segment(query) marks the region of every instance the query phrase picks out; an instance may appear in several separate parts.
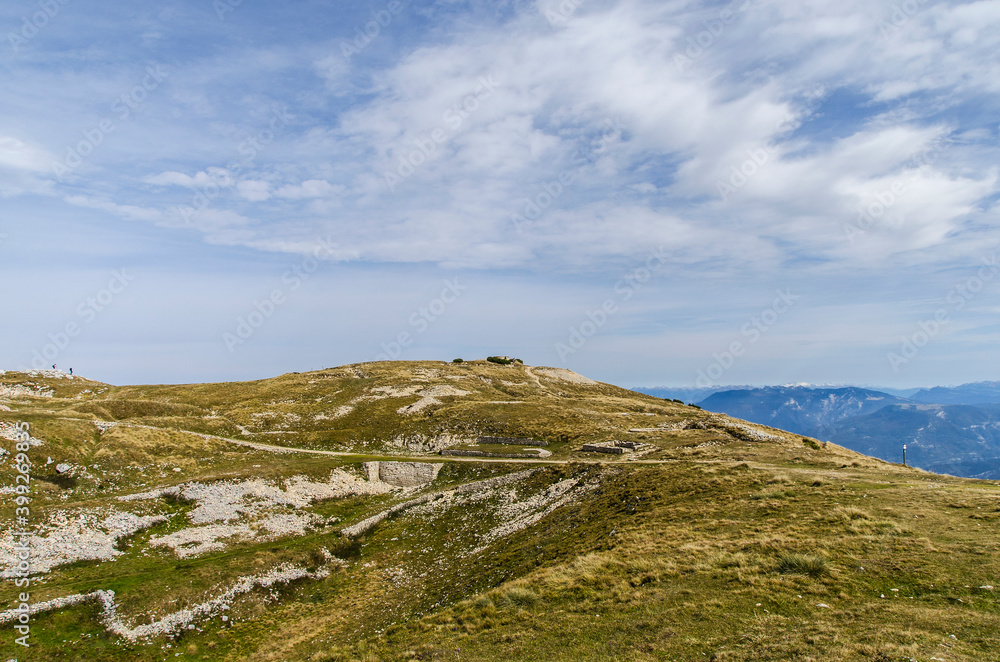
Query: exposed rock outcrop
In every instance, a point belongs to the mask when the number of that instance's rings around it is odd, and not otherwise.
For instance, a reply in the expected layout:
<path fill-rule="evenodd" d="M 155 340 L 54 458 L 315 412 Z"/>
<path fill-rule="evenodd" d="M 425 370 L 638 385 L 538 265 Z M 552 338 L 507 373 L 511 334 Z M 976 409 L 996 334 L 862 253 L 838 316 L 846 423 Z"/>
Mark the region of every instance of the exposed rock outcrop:
<path fill-rule="evenodd" d="M 31 605 L 28 613 L 32 615 L 65 608 L 93 601 L 101 605 L 101 621 L 109 632 L 130 642 L 149 639 L 158 636 L 175 634 L 194 623 L 206 620 L 227 610 L 236 598 L 258 587 L 266 589 L 276 585 L 285 584 L 301 579 L 324 579 L 331 573 L 325 566 L 314 572 L 288 564 L 284 564 L 261 576 L 240 577 L 236 583 L 220 595 L 203 603 L 166 615 L 158 621 L 131 627 L 119 616 L 113 590 L 98 590 L 90 593 L 71 595 Z M 16 621 L 20 613 L 10 608 L 0 613 L 0 624 Z"/>
<path fill-rule="evenodd" d="M 475 444 L 475 438 L 444 434 L 430 436 L 419 434 L 408 436 L 398 436 L 388 441 L 390 447 L 410 453 L 436 453 L 442 450 L 453 446 Z"/>
<path fill-rule="evenodd" d="M 341 535 L 352 538 L 363 535 L 391 516 L 412 508 L 446 496 L 450 493 L 457 494 L 469 494 L 491 489 L 523 480 L 535 473 L 537 469 L 527 470 L 461 485 L 450 491 L 430 493 L 396 505 L 358 523 L 341 530 Z"/>

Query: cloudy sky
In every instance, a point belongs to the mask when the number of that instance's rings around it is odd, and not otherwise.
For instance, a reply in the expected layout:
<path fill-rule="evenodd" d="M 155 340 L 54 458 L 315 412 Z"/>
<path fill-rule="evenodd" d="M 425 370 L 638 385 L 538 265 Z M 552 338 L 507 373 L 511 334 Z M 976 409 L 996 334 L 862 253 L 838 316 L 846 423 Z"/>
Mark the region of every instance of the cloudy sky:
<path fill-rule="evenodd" d="M 812 382 L 913 386 L 997 379 L 1000 357 L 998 192 L 1000 188 L 1000 2 L 753 0 L 732 3 L 625 0 L 401 1 L 260 3 L 225 0 L 84 3 L 77 0 L 9 0 L 0 9 L 0 284 L 0 369 L 51 364 L 115 384 L 249 379 L 382 358 L 441 359 L 506 354 L 627 386 Z"/>

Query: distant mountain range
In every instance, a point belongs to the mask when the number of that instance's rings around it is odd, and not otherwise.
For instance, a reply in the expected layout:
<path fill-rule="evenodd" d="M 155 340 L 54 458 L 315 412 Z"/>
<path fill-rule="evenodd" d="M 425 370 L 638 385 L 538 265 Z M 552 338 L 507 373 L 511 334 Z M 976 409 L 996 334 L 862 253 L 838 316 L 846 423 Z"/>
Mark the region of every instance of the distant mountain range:
<path fill-rule="evenodd" d="M 827 388 L 778 387 L 717 392 L 697 404 L 710 411 L 723 412 L 730 415 L 798 433 L 811 435 L 812 430 L 854 417 L 872 413 L 888 405 L 901 404 L 908 401 L 885 393 L 856 387 L 832 389 Z"/>
<path fill-rule="evenodd" d="M 910 400 L 933 404 L 957 404 L 972 405 L 1000 403 L 1000 381 L 990 381 L 965 384 L 957 387 L 936 387 L 928 389 L 923 389 L 912 395 L 908 396 Z"/>
<path fill-rule="evenodd" d="M 751 387 L 715 387 L 704 389 L 649 388 L 636 390 L 655 396 L 692 402 L 706 409 L 839 444 L 853 450 L 894 462 L 902 461 L 902 445 L 907 444 L 907 460 L 909 464 L 931 471 L 969 477 L 1000 480 L 1000 382 L 980 382 L 951 387 L 935 387 L 905 391 L 856 387 L 821 387 L 806 385 Z"/>

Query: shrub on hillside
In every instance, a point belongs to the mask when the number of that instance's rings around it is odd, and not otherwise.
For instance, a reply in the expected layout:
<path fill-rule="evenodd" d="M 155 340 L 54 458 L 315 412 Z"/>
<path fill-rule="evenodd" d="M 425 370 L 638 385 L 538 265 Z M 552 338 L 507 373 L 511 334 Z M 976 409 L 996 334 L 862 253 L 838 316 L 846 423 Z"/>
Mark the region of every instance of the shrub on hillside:
<path fill-rule="evenodd" d="M 520 607 L 531 607 L 538 603 L 540 599 L 538 595 L 529 589 L 515 586 L 507 589 L 505 593 L 501 595 L 501 600 Z"/>
<path fill-rule="evenodd" d="M 780 557 L 776 568 L 779 573 L 784 574 L 803 574 L 815 577 L 821 576 L 827 572 L 827 561 L 821 557 L 801 554 L 785 554 Z"/>

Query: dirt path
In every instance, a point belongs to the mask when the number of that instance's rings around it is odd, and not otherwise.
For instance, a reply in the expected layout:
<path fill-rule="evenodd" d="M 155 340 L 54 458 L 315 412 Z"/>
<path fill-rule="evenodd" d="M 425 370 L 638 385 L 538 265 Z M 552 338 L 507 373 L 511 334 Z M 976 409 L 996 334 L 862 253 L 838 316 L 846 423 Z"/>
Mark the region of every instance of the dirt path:
<path fill-rule="evenodd" d="M 257 450 L 279 454 L 306 454 L 385 461 L 461 462 L 484 463 L 506 463 L 552 465 L 563 465 L 572 463 L 601 465 L 633 465 L 638 464 L 649 465 L 675 463 L 679 459 L 644 460 L 646 459 L 611 461 L 604 459 L 552 459 L 500 458 L 427 455 L 393 455 L 296 448 L 229 438 L 191 431 L 129 423 L 120 423 L 121 426 L 163 431 L 166 430 L 194 435 L 202 438 L 216 440 Z M 756 469 L 775 470 L 773 466 L 766 463 L 747 461 L 745 463 Z M 783 471 L 815 474 L 817 469 L 782 467 Z M 689 459 L 685 461 L 703 464 L 729 464 L 724 460 L 699 460 Z M 63 417 L 67 420 L 91 421 L 91 419 L 72 419 Z M 841 477 L 845 474 L 836 474 Z"/>
<path fill-rule="evenodd" d="M 393 455 L 374 453 L 363 453 L 296 448 L 229 438 L 203 433 L 137 424 L 121 423 L 122 426 L 159 430 L 168 430 L 190 434 L 206 439 L 212 439 L 242 446 L 256 450 L 285 454 L 299 453 L 343 457 L 365 458 L 374 460 L 395 461 L 430 461 L 518 463 L 541 464 L 567 464 L 571 462 L 594 464 L 615 464 L 598 460 L 560 460 L 517 458 L 492 458 L 477 456 L 473 457 L 429 455 Z M 650 463 L 668 462 L 664 461 L 637 461 Z"/>
<path fill-rule="evenodd" d="M 526 374 L 532 378 L 539 388 L 544 388 L 544 387 L 535 373 L 533 372 L 531 367 L 525 365 L 525 370 Z"/>
<path fill-rule="evenodd" d="M 210 434 L 178 429 L 157 427 L 132 423 L 118 423 L 124 427 L 130 427 L 154 430 L 179 432 L 194 435 L 204 439 L 216 440 L 257 450 L 279 454 L 306 454 L 353 458 L 360 458 L 383 461 L 423 461 L 446 462 L 499 463 L 537 464 L 547 465 L 558 464 L 563 465 L 572 463 L 617 465 L 626 464 L 665 464 L 679 461 L 675 459 L 647 460 L 631 460 L 609 461 L 605 459 L 542 459 L 520 458 L 493 458 L 477 456 L 405 455 L 335 451 L 289 447 L 229 438 Z M 701 463 L 714 463 L 719 462 L 712 460 L 690 460 Z M 64 417 L 64 420 L 92 421 L 90 419 L 73 419 Z"/>

